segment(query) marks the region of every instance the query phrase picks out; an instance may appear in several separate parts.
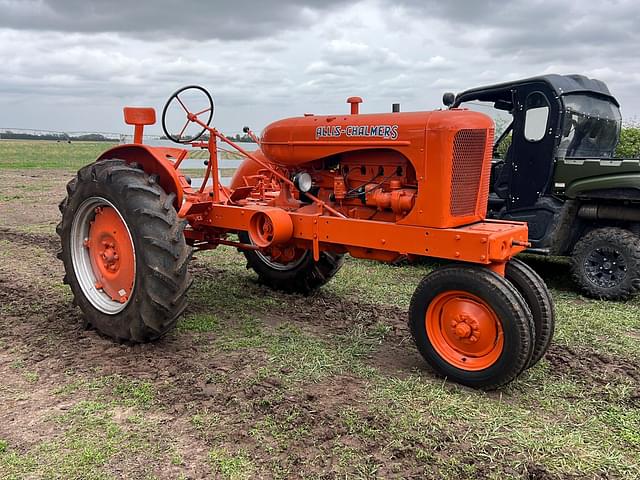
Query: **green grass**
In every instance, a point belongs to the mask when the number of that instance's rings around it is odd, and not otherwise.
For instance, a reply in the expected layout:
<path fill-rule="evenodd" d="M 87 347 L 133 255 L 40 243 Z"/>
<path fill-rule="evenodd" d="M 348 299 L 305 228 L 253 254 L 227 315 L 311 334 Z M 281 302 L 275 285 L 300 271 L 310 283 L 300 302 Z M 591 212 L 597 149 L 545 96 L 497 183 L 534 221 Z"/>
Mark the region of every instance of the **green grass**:
<path fill-rule="evenodd" d="M 83 166 L 93 162 L 103 153 L 107 150 L 119 145 L 115 142 L 74 142 L 70 143 L 51 141 L 12 140 L 0 140 L 0 169 L 52 169 L 77 170 Z M 199 169 L 183 169 L 184 174 L 195 178 L 204 176 L 206 166 Z M 234 168 L 223 168 L 219 170 L 221 176 L 232 176 L 235 170 Z M 204 152 L 195 152 L 190 154 L 190 158 L 207 158 Z M 1 201 L 20 200 L 19 196 L 7 196 L 6 198 L 0 197 Z M 219 158 L 235 158 L 222 151 Z"/>
<path fill-rule="evenodd" d="M 582 385 L 555 378 L 535 378 L 545 383 L 543 392 L 539 392 L 533 381 L 514 387 L 506 402 L 483 393 L 470 394 L 468 390 L 444 385 L 422 376 L 413 375 L 405 379 L 379 379 L 371 393 L 371 404 L 375 411 L 374 420 L 376 425 L 385 425 L 398 448 L 421 445 L 423 455 L 439 463 L 443 460 L 431 452 L 451 449 L 455 452 L 462 448 L 468 457 L 488 459 L 492 464 L 526 467 L 532 464 L 545 465 L 551 473 L 562 474 L 577 472 L 591 477 L 599 472 L 617 472 L 629 478 L 640 475 L 640 467 L 634 458 L 639 449 L 637 432 L 640 427 L 640 414 L 632 409 L 611 406 L 611 399 L 586 394 Z M 537 395 L 544 396 L 546 405 L 537 405 L 531 401 Z M 442 469 L 454 475 L 463 473 L 442 464 Z"/>
<path fill-rule="evenodd" d="M 118 144 L 110 142 L 75 142 L 71 143 L 48 141 L 35 141 L 1 140 L 0 145 L 0 169 L 63 169 L 76 170 L 83 166 L 92 162 L 104 151 Z"/>
<path fill-rule="evenodd" d="M 338 296 L 350 296 L 366 302 L 397 306 L 403 308 L 408 308 L 411 296 L 420 280 L 431 270 L 431 264 L 416 264 L 409 268 L 397 267 L 373 261 L 366 260 L 350 261 L 346 262 L 339 274 L 339 281 L 332 282 L 326 286 L 327 290 Z"/>
<path fill-rule="evenodd" d="M 600 301 L 583 297 L 577 293 L 569 275 L 565 260 L 555 258 L 542 260 L 537 257 L 525 256 L 524 260 L 542 272 L 554 295 L 558 320 L 555 342 L 574 348 L 591 348 L 624 356 L 640 359 L 640 297 L 624 302 Z M 246 331 L 240 336 L 250 343 L 252 324 L 247 321 L 262 317 L 272 310 L 286 310 L 289 303 L 288 296 L 279 294 L 255 284 L 255 276 L 244 268 L 245 263 L 242 255 L 230 249 L 221 248 L 215 251 L 197 254 L 207 263 L 220 270 L 216 280 L 202 280 L 196 283 L 191 292 L 191 301 L 197 313 L 186 317 L 181 326 L 182 330 L 214 331 L 219 327 L 220 317 L 225 315 L 234 318 Z M 398 267 L 370 261 L 349 259 L 334 279 L 322 289 L 322 294 L 355 301 L 407 309 L 416 284 L 436 265 L 431 263 Z M 383 330 L 389 326 L 380 324 L 376 328 Z"/>
<path fill-rule="evenodd" d="M 68 412 L 49 419 L 49 423 L 57 425 L 63 433 L 54 438 L 38 443 L 26 452 L 20 452 L 8 449 L 0 458 L 0 473 L 4 479 L 33 478 L 70 478 L 95 479 L 112 478 L 102 468 L 119 455 L 132 454 L 142 449 L 149 440 L 141 431 L 129 426 L 125 428 L 114 420 L 113 406 L 105 403 L 94 401 L 82 401 L 73 406 Z"/>
<path fill-rule="evenodd" d="M 148 408 L 153 402 L 155 398 L 154 386 L 150 382 L 122 376 L 120 375 L 108 375 L 106 376 L 99 376 L 90 380 L 73 380 L 58 387 L 54 393 L 61 396 L 68 396 L 80 391 L 90 392 L 95 395 L 99 395 L 99 398 L 113 398 L 124 406 L 131 407 Z"/>
<path fill-rule="evenodd" d="M 223 478 L 233 480 L 246 479 L 251 478 L 251 473 L 253 469 L 253 465 L 247 456 L 242 453 L 231 454 L 226 449 L 214 448 L 209 453 L 209 459 L 213 468 L 213 472 L 218 474 Z"/>

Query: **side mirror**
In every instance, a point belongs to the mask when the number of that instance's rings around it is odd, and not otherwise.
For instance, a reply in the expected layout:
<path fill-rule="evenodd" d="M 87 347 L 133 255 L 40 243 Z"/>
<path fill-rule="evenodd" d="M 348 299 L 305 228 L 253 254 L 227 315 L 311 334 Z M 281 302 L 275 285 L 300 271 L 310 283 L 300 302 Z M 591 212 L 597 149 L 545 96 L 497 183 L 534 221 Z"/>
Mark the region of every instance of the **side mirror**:
<path fill-rule="evenodd" d="M 451 92 L 447 92 L 443 94 L 443 96 L 442 100 L 444 105 L 449 108 L 454 104 L 455 98 L 455 94 Z"/>

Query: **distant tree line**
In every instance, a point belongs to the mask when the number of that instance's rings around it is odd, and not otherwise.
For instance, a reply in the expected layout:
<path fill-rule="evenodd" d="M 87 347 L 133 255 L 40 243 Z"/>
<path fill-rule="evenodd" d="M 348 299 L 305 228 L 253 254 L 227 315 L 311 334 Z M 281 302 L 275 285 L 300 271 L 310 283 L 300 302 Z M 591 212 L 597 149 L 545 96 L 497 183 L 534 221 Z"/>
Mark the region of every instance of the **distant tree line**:
<path fill-rule="evenodd" d="M 235 142 L 251 142 L 252 144 L 253 140 L 246 134 L 238 134 L 234 135 L 230 135 L 226 137 Z"/>
<path fill-rule="evenodd" d="M 56 133 L 52 132 L 48 133 L 29 133 L 8 131 L 0 132 L 0 139 L 21 140 L 42 140 L 63 142 L 80 141 L 105 142 L 118 142 L 120 138 L 109 137 L 96 133 L 89 133 L 85 134 L 71 135 L 64 133 Z"/>
<path fill-rule="evenodd" d="M 245 134 L 225 135 L 227 138 L 235 142 L 246 142 L 253 143 L 253 140 L 247 135 Z M 197 141 L 208 141 L 210 136 L 206 133 L 197 139 Z M 192 138 L 188 135 L 181 136 L 181 141 L 187 142 Z M 159 138 L 162 140 L 169 140 L 167 136 L 164 135 Z"/>
<path fill-rule="evenodd" d="M 627 125 L 622 128 L 619 142 L 616 149 L 616 157 L 629 158 L 640 158 L 640 124 L 636 123 Z"/>

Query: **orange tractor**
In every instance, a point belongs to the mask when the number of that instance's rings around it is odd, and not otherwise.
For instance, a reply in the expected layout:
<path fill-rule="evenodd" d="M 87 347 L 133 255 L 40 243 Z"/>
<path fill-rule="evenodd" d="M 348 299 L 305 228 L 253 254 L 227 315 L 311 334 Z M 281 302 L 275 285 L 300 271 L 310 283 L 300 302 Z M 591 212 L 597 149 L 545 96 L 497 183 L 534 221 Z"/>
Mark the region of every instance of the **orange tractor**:
<path fill-rule="evenodd" d="M 58 227 L 67 281 L 88 322 L 104 334 L 121 341 L 146 342 L 160 338 L 174 326 L 187 305 L 186 293 L 192 281 L 187 268 L 192 252 L 226 245 L 240 249 L 263 283 L 286 291 L 307 293 L 327 283 L 341 267 L 344 255 L 393 263 L 402 257 L 427 256 L 450 260 L 451 264 L 434 270 L 420 282 L 411 300 L 408 323 L 419 352 L 436 372 L 464 385 L 488 389 L 504 385 L 541 359 L 549 345 L 554 329 L 553 303 L 546 286 L 536 273 L 513 257 L 528 246 L 526 223 L 485 220 L 493 138 L 493 120 L 482 114 L 461 109 L 426 112 L 359 114 L 360 97 L 349 97 L 350 114 L 311 115 L 281 120 L 268 125 L 258 139 L 246 126 L 244 131 L 258 143 L 260 149 L 250 153 L 211 126 L 215 104 L 207 91 L 194 85 L 174 92 L 163 109 L 162 124 L 168 139 L 209 150 L 201 185 L 195 187 L 180 169 L 189 151 L 183 148 L 153 147 L 142 143 L 144 126 L 155 123 L 155 111 L 150 108 L 124 108 L 125 123 L 135 126 L 134 143 L 109 149 L 93 163 L 81 169 L 67 187 L 68 194 L 61 204 L 62 220 Z M 245 158 L 227 187 L 220 182 L 218 152 L 226 143 Z M 179 115 L 181 130 L 169 131 L 168 124 Z M 194 101 L 203 101 L 198 109 L 190 109 Z"/>

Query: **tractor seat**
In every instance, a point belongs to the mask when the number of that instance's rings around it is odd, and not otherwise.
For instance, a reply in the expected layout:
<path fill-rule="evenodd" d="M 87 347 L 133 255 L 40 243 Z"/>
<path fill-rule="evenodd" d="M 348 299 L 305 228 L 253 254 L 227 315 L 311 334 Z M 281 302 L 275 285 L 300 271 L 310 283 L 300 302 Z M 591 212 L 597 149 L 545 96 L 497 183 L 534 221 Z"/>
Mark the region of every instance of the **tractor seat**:
<path fill-rule="evenodd" d="M 488 210 L 490 211 L 494 211 L 496 212 L 500 210 L 505 206 L 506 202 L 505 198 L 500 198 L 497 194 L 493 192 L 489 194 L 488 201 Z"/>
<path fill-rule="evenodd" d="M 512 146 L 509 146 L 505 156 L 505 161 L 500 161 L 492 165 L 491 178 L 492 192 L 494 192 L 497 197 L 501 199 L 507 199 L 508 197 L 512 171 L 513 156 L 512 151 Z"/>

